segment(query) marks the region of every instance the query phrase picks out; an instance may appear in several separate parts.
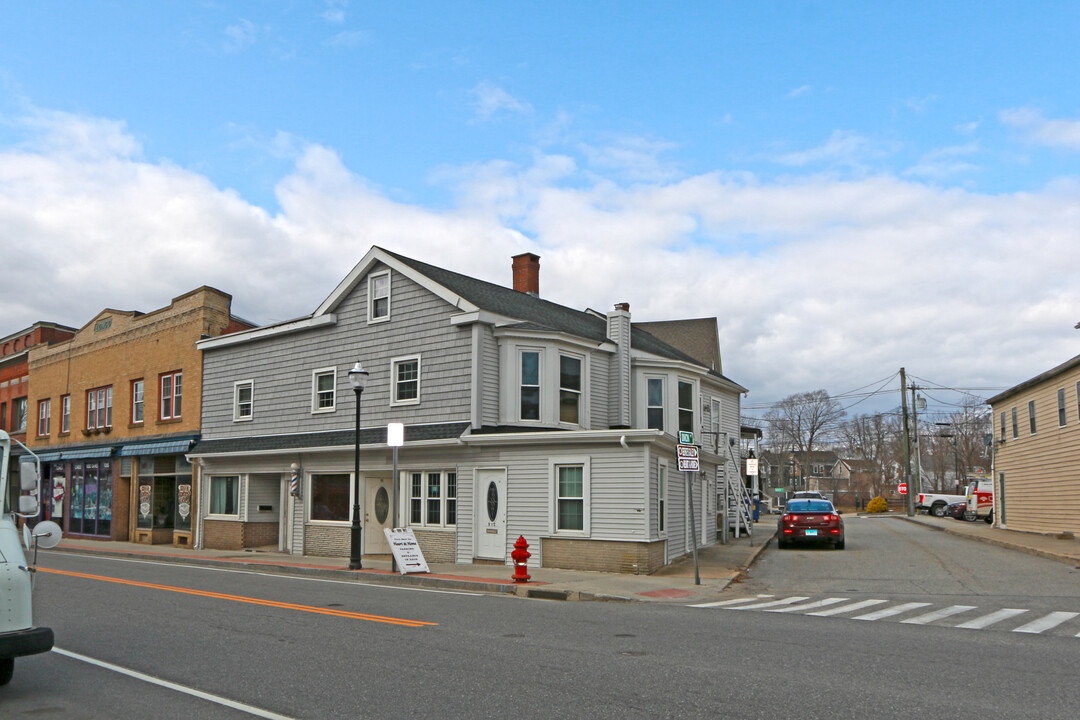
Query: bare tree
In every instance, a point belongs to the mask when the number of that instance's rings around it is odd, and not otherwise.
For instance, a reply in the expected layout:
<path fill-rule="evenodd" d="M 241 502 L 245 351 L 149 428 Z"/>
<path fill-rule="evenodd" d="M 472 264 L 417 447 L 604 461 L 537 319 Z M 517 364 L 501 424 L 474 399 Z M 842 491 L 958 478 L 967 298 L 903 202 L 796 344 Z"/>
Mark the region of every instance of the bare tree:
<path fill-rule="evenodd" d="M 865 480 L 865 490 L 872 496 L 880 496 L 888 483 L 890 464 L 896 461 L 896 451 L 900 429 L 898 420 L 890 415 L 878 413 L 856 416 L 845 422 L 841 427 L 845 444 L 849 453 L 872 464 L 873 470 Z"/>
<path fill-rule="evenodd" d="M 764 417 L 768 428 L 771 444 L 778 449 L 788 449 L 800 452 L 810 452 L 832 436 L 845 413 L 839 402 L 831 398 L 825 390 L 819 390 L 791 395 L 783 399 L 767 412 Z"/>

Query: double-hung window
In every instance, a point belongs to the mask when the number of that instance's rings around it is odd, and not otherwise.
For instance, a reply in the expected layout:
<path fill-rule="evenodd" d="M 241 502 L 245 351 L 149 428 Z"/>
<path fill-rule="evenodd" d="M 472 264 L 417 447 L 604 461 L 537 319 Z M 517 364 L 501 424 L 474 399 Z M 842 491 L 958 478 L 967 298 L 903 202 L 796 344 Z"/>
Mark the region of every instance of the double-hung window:
<path fill-rule="evenodd" d="M 144 382 L 141 378 L 131 382 L 131 424 L 138 424 L 144 422 Z"/>
<path fill-rule="evenodd" d="M 71 396 L 67 394 L 61 397 L 61 418 L 60 433 L 65 434 L 70 432 Z"/>
<path fill-rule="evenodd" d="M 253 416 L 253 380 L 234 382 L 233 415 L 234 422 L 251 420 Z"/>
<path fill-rule="evenodd" d="M 1018 437 L 1018 415 L 1017 408 L 1013 407 L 1011 410 L 1011 415 L 1012 437 L 1017 440 Z"/>
<path fill-rule="evenodd" d="M 647 427 L 651 429 L 664 430 L 664 378 L 647 378 L 646 383 L 647 393 L 646 407 L 647 423 Z"/>
<path fill-rule="evenodd" d="M 529 350 L 520 352 L 520 420 L 539 420 L 541 407 L 540 398 L 541 389 L 540 378 L 540 351 Z"/>
<path fill-rule="evenodd" d="M 560 390 L 559 401 L 560 423 L 580 424 L 580 411 L 582 388 L 582 358 L 565 355 L 560 355 Z"/>
<path fill-rule="evenodd" d="M 390 307 L 390 276 L 389 271 L 370 275 L 368 286 L 369 291 L 368 300 L 368 321 L 383 321 L 389 319 Z"/>
<path fill-rule="evenodd" d="M 667 466 L 661 463 L 658 468 L 658 531 L 662 534 L 666 532 L 666 525 L 665 521 L 666 517 L 667 495 L 667 478 L 666 476 Z"/>
<path fill-rule="evenodd" d="M 427 471 L 410 473 L 409 488 L 409 525 L 435 527 L 451 527 L 456 525 L 457 493 L 457 476 L 455 471 Z"/>
<path fill-rule="evenodd" d="M 312 413 L 333 412 L 336 407 L 336 368 L 326 368 L 313 371 L 312 380 Z"/>
<path fill-rule="evenodd" d="M 51 415 L 51 399 L 39 400 L 37 436 L 42 437 L 50 435 Z"/>
<path fill-rule="evenodd" d="M 1000 414 L 1000 437 L 1002 442 L 1006 441 L 1007 433 L 1007 429 L 1006 412 L 1002 411 Z"/>
<path fill-rule="evenodd" d="M 160 419 L 164 420 L 179 419 L 182 413 L 182 372 L 178 371 L 162 374 L 160 380 Z"/>
<path fill-rule="evenodd" d="M 1067 424 L 1066 411 L 1066 405 L 1065 390 L 1060 388 L 1057 392 L 1059 426 L 1063 427 Z"/>
<path fill-rule="evenodd" d="M 11 425 L 14 433 L 25 433 L 27 428 L 28 400 L 25 396 L 21 398 L 16 398 L 12 403 L 12 421 Z"/>
<path fill-rule="evenodd" d="M 1028 410 L 1030 434 L 1036 434 L 1036 425 L 1035 404 L 1035 400 L 1028 401 Z"/>
<path fill-rule="evenodd" d="M 230 515 L 235 516 L 239 514 L 239 494 L 240 480 L 239 476 L 210 476 L 210 502 L 209 513 L 213 515 Z"/>
<path fill-rule="evenodd" d="M 584 464 L 555 464 L 555 532 L 586 532 L 586 503 L 587 505 L 586 470 Z"/>
<path fill-rule="evenodd" d="M 420 373 L 420 356 L 392 360 L 393 394 L 393 404 L 414 404 L 419 403 L 420 397 L 419 393 Z"/>
<path fill-rule="evenodd" d="M 678 385 L 678 401 L 679 431 L 694 432 L 694 401 L 693 392 L 694 386 L 692 382 L 679 380 Z"/>
<path fill-rule="evenodd" d="M 113 390 L 110 386 L 108 387 L 94 389 L 87 392 L 87 429 L 99 429 L 112 427 L 112 412 Z"/>

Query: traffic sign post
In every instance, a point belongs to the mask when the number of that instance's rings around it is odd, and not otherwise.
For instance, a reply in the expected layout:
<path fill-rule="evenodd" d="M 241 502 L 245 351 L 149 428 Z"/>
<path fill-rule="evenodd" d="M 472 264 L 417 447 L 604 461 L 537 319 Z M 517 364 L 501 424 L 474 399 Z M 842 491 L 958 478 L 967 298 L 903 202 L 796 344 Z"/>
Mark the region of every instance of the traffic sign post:
<path fill-rule="evenodd" d="M 678 470 L 685 472 L 696 472 L 700 471 L 699 449 L 695 445 L 679 444 L 677 448 Z"/>
<path fill-rule="evenodd" d="M 903 495 L 906 495 L 908 491 L 907 483 L 900 483 L 898 486 L 898 492 Z"/>

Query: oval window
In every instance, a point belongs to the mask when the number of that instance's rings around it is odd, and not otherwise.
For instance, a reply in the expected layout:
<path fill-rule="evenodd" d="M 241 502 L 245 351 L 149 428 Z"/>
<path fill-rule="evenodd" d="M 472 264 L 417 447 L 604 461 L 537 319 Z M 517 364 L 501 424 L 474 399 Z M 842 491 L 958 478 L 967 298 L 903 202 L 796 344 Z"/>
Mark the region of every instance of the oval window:
<path fill-rule="evenodd" d="M 487 510 L 490 522 L 494 522 L 498 514 L 499 504 L 499 498 L 498 489 L 496 484 L 493 480 L 489 485 L 487 492 Z"/>
<path fill-rule="evenodd" d="M 389 513 L 389 499 L 387 491 L 385 487 L 380 487 L 376 493 L 374 505 L 377 520 L 380 525 L 385 524 Z"/>

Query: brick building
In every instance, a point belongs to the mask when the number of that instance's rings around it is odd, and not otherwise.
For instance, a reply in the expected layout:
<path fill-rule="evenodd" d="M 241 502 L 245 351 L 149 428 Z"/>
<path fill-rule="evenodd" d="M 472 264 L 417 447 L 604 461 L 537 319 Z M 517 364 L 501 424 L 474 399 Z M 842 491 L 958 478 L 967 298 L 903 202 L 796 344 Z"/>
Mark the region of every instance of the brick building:
<path fill-rule="evenodd" d="M 28 357 L 30 348 L 69 339 L 74 335 L 76 329 L 52 323 L 40 322 L 0 339 L 0 429 L 8 431 L 13 438 L 25 443 L 27 430 L 29 399 Z"/>
<path fill-rule="evenodd" d="M 192 466 L 183 456 L 199 436 L 202 393 L 202 357 L 195 345 L 198 340 L 252 327 L 231 315 L 231 295 L 205 286 L 175 298 L 168 306 L 148 313 L 104 309 L 64 342 L 30 348 L 28 361 L 30 380 L 27 444 L 41 458 L 45 499 L 41 516 L 59 522 L 67 535 L 191 546 L 195 486 Z"/>

